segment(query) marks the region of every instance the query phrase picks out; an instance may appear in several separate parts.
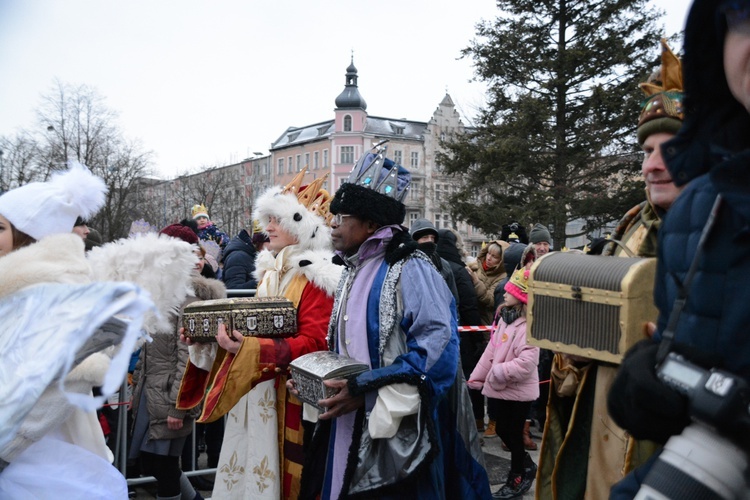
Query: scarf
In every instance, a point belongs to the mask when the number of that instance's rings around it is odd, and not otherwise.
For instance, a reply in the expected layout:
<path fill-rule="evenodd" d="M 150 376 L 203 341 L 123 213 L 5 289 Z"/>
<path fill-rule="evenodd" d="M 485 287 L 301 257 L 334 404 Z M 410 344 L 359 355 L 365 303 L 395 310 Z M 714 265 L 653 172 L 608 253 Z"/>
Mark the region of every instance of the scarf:
<path fill-rule="evenodd" d="M 294 273 L 287 273 L 291 268 L 290 261 L 299 245 L 290 245 L 285 247 L 276 255 L 272 265 L 264 269 L 264 271 L 261 282 L 258 287 L 256 295 L 259 297 L 273 297 L 283 295 L 283 290 L 285 290 L 291 280 L 294 276 Z"/>

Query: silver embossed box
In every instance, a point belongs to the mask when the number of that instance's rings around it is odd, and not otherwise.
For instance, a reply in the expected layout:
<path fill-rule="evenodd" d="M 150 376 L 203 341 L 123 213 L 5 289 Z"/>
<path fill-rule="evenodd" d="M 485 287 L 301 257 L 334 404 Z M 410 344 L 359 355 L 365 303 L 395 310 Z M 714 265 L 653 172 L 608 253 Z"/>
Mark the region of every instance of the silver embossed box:
<path fill-rule="evenodd" d="M 185 329 L 185 336 L 196 342 L 215 342 L 219 323 L 225 323 L 229 331 L 237 330 L 244 336 L 271 337 L 287 337 L 294 336 L 297 331 L 297 314 L 292 302 L 283 297 L 254 297 L 252 298 L 233 298 L 198 301 L 191 303 L 184 308 L 182 319 L 182 325 Z"/>
<path fill-rule="evenodd" d="M 301 356 L 291 362 L 289 367 L 299 393 L 299 399 L 323 411 L 326 410 L 318 405 L 319 400 L 328 398 L 334 395 L 336 391 L 323 385 L 324 380 L 339 378 L 345 378 L 366 371 L 370 369 L 368 365 L 350 358 L 331 351 L 318 351 Z"/>

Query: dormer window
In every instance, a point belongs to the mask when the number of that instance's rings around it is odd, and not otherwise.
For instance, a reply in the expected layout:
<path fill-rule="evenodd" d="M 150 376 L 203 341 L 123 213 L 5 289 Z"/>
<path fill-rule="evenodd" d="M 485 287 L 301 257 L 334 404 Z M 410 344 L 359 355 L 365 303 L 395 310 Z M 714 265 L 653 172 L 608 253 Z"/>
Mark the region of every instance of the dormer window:
<path fill-rule="evenodd" d="M 403 135 L 404 133 L 404 127 L 396 126 L 393 127 L 394 133 L 394 134 L 399 135 Z"/>
<path fill-rule="evenodd" d="M 346 132 L 351 132 L 352 130 L 352 119 L 351 115 L 347 115 L 345 116 L 344 117 L 343 126 L 343 130 Z"/>

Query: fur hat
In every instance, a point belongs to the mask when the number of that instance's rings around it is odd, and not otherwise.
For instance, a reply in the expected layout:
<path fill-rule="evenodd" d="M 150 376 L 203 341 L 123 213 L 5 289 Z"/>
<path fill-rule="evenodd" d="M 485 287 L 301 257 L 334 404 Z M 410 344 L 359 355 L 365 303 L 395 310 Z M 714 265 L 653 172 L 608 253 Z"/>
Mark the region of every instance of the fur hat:
<path fill-rule="evenodd" d="M 188 226 L 180 223 L 176 223 L 165 227 L 159 233 L 175 238 L 176 238 L 191 244 L 198 244 L 199 239 L 196 233 Z"/>
<path fill-rule="evenodd" d="M 528 289 L 529 269 L 522 267 L 513 273 L 504 288 L 505 290 L 524 304 L 528 304 Z"/>
<path fill-rule="evenodd" d="M 529 237 L 530 243 L 535 243 L 546 242 L 551 245 L 552 241 L 551 235 L 548 229 L 543 225 L 538 223 L 533 226 L 530 232 Z"/>
<path fill-rule="evenodd" d="M 403 167 L 384 157 L 384 149 L 380 143 L 360 158 L 353 168 L 348 179 L 336 192 L 330 208 L 332 214 L 342 213 L 354 216 L 363 220 L 370 220 L 382 226 L 399 224 L 403 223 L 406 213 L 406 208 L 402 201 L 405 197 L 411 180 L 411 174 Z"/>
<path fill-rule="evenodd" d="M 327 221 L 331 217 L 328 208 L 330 201 L 330 196 L 327 191 L 321 188 L 325 177 L 318 178 L 308 186 L 299 186 L 306 169 L 300 172 L 291 183 L 283 188 L 276 186 L 269 188 L 256 200 L 253 215 L 264 232 L 271 217 L 275 218 L 280 226 L 287 232 L 294 236 L 301 248 L 311 250 L 330 250 L 331 246 L 330 228 Z"/>
<path fill-rule="evenodd" d="M 107 188 L 102 179 L 92 174 L 88 168 L 77 162 L 70 161 L 68 171 L 54 173 L 48 182 L 33 182 L 9 191 L 0 196 L 0 215 L 4 216 L 18 230 L 38 240 L 53 234 L 71 232 L 78 217 L 86 219 L 94 215 L 104 205 Z"/>
<path fill-rule="evenodd" d="M 652 76 L 648 82 L 642 83 L 640 87 L 647 97 L 643 104 L 637 128 L 638 143 L 642 145 L 651 134 L 663 132 L 676 134 L 681 127 L 684 118 L 683 95 L 683 85 L 681 61 L 671 50 L 664 39 L 661 39 L 662 61 L 659 72 Z"/>

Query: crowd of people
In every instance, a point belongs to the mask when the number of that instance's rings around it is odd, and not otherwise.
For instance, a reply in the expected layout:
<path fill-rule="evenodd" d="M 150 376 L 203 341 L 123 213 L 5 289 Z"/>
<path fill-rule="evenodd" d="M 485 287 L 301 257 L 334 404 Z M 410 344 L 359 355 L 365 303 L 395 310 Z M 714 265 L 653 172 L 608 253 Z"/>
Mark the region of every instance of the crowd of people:
<path fill-rule="evenodd" d="M 670 350 L 696 370 L 723 369 L 741 383 L 750 383 L 746 271 L 750 263 L 750 133 L 750 3 L 746 0 L 695 0 L 688 18 L 682 60 L 662 41 L 661 68 L 641 87 L 646 97 L 637 116 L 637 140 L 643 151 L 644 201 L 626 213 L 610 236 L 587 250 L 611 258 L 657 258 L 654 299 L 659 315 L 618 364 L 539 348 L 526 333 L 534 302 L 529 300 L 534 266 L 558 250 L 548 228 L 537 221 L 505 223 L 498 239 L 487 242 L 475 260 L 467 258 L 460 233 L 418 218 L 406 229 L 404 200 L 411 181 L 411 172 L 387 158 L 382 143 L 365 153 L 333 196 L 324 188 L 325 176 L 306 184 L 304 169 L 288 185 L 271 187 L 255 200 L 252 223 L 231 239 L 210 220 L 205 204 L 194 205 L 190 218 L 152 232 L 106 243 L 87 222 L 102 205 L 107 187 L 85 167 L 75 163 L 46 182 L 29 184 L 0 195 L 0 311 L 12 307 L 19 313 L 0 334 L 7 366 L 27 366 L 26 370 L 1 370 L 0 435 L 0 498 L 125 498 L 129 494 L 124 476 L 111 465 L 114 460 L 95 410 L 126 376 L 127 358 L 136 351 L 127 450 L 133 474 L 155 477 L 157 498 L 197 500 L 209 488 L 212 498 L 327 499 L 350 498 L 519 499 L 534 486 L 536 499 L 630 499 L 643 488 L 659 489 L 666 498 L 682 498 L 672 479 L 681 469 L 667 458 L 673 440 L 695 421 L 747 459 L 750 416 L 746 399 L 717 425 L 709 413 L 693 411 L 692 399 L 664 383 L 659 373 Z M 184 308 L 194 302 L 226 298 L 227 292 L 288 299 L 296 313 L 296 334 L 282 337 L 246 336 L 221 321 L 214 342 L 191 341 L 180 326 Z M 288 370 L 295 359 L 319 351 L 355 361 L 368 368 L 345 378 L 323 378 L 326 394 L 315 407 L 300 400 L 304 388 Z M 500 488 L 492 492 L 482 444 L 495 436 L 510 455 L 510 469 Z M 52 339 L 43 311 L 30 310 L 44 296 L 82 310 Z M 693 479 L 718 498 L 748 498 L 750 487 L 747 472 L 719 494 L 710 480 Z M 187 478 L 199 452 L 206 451 L 210 475 Z M 537 465 L 527 451 L 538 449 L 529 432 L 535 422 L 542 433 Z"/>

